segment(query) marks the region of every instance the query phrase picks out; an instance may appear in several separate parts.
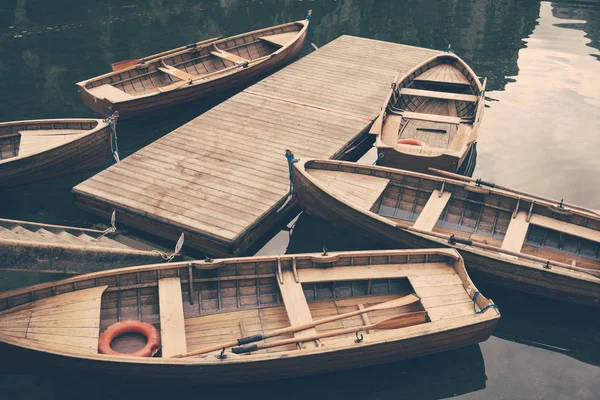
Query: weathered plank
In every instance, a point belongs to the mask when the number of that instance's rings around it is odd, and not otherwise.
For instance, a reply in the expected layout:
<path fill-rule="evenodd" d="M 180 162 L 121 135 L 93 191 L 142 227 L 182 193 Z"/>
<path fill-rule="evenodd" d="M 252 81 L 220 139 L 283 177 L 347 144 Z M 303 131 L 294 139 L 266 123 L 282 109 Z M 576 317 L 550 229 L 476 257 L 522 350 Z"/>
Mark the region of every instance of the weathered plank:
<path fill-rule="evenodd" d="M 185 231 L 187 244 L 214 255 L 241 254 L 256 243 L 261 234 L 280 221 L 293 204 L 278 213 L 289 192 L 288 166 L 283 154 L 289 148 L 300 158 L 342 158 L 346 150 L 363 140 L 361 135 L 379 111 L 381 99 L 385 97 L 391 81 L 398 71 L 405 72 L 439 52 L 432 50 L 348 36 L 342 36 L 318 50 L 252 86 L 127 158 L 75 187 L 76 204 L 93 212 L 108 216 L 108 209 L 117 208 L 122 219 L 143 230 L 169 238 L 176 232 Z M 374 197 L 365 193 L 365 203 Z"/>

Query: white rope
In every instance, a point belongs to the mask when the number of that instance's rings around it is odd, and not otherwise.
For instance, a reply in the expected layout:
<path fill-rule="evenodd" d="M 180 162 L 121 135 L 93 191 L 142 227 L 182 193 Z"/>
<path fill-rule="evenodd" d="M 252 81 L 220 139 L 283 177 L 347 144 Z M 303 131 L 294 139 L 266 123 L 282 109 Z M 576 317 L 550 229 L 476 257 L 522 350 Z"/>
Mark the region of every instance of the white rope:
<path fill-rule="evenodd" d="M 111 226 L 105 229 L 102 234 L 95 239 L 97 241 L 101 239 L 103 237 L 107 235 L 116 233 L 117 229 L 115 224 L 116 218 L 116 210 L 113 210 L 111 218 Z"/>
<path fill-rule="evenodd" d="M 176 257 L 179 256 L 184 242 L 184 233 L 181 233 L 181 234 L 177 242 L 173 253 L 169 254 L 157 250 L 153 250 L 153 254 L 154 253 L 158 255 L 166 261 L 167 263 L 171 261 Z"/>

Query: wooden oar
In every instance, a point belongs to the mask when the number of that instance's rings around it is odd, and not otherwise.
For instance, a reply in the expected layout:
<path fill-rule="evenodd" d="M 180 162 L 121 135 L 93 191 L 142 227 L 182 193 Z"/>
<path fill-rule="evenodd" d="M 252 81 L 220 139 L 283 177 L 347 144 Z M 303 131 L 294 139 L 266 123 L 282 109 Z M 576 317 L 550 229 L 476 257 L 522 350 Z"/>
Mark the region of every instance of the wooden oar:
<path fill-rule="evenodd" d="M 448 240 L 449 244 L 458 243 L 506 254 L 512 256 L 537 262 L 551 266 L 556 266 L 562 268 L 587 274 L 600 279 L 600 270 L 589 269 L 578 267 L 563 263 L 523 253 L 515 252 L 477 242 L 466 238 L 456 237 L 453 235 L 447 235 L 429 231 L 425 231 L 411 227 L 403 227 L 399 225 L 396 225 L 397 228 L 410 231 L 416 232 L 421 234 L 433 236 L 438 238 Z"/>
<path fill-rule="evenodd" d="M 222 35 L 217 37 L 213 38 L 187 45 L 161 52 L 144 58 L 138 59 L 132 59 L 115 62 L 111 66 L 113 72 L 119 71 L 135 65 L 141 62 L 149 62 L 153 61 L 158 58 L 166 56 L 170 54 L 195 48 L 202 45 L 211 43 L 218 40 L 222 38 Z"/>
<path fill-rule="evenodd" d="M 175 356 L 172 358 L 182 358 L 195 356 L 234 346 L 247 344 L 268 338 L 290 333 L 294 333 L 327 323 L 360 315 L 367 312 L 395 308 L 410 304 L 420 300 L 418 296 L 413 294 L 375 305 L 371 307 L 317 320 L 307 324 L 283 328 L 260 334 L 242 338 L 222 343 L 221 344 L 208 347 L 184 354 Z"/>
<path fill-rule="evenodd" d="M 480 179 L 476 179 L 434 168 L 429 168 L 430 171 L 439 175 L 442 175 L 450 177 L 454 179 L 465 181 L 487 186 L 501 190 L 515 193 L 521 195 L 544 201 L 551 203 L 555 203 L 557 208 L 563 206 L 585 212 L 600 215 L 596 210 L 594 210 L 563 202 L 530 193 L 501 186 L 494 183 L 485 181 Z"/>
<path fill-rule="evenodd" d="M 396 329 L 419 324 L 426 322 L 426 311 L 408 313 L 373 324 L 337 330 L 309 336 L 287 339 L 261 344 L 255 344 L 247 346 L 232 348 L 232 352 L 236 354 L 248 353 L 268 348 L 275 347 L 303 342 L 308 342 L 325 338 L 374 329 L 380 330 L 387 329 Z"/>

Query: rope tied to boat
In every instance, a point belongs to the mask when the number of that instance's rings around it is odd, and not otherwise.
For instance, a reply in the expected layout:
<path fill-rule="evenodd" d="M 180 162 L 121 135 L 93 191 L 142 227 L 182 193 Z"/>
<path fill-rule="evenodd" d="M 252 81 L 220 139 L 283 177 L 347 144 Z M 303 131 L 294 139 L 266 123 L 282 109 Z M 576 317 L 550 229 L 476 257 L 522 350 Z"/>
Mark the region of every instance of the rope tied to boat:
<path fill-rule="evenodd" d="M 493 302 L 485 307 L 479 311 L 477 311 L 476 299 L 480 293 L 479 291 L 476 291 L 473 298 L 473 305 L 475 314 L 480 314 L 484 313 L 487 309 L 492 308 L 496 308 L 499 312 L 499 310 L 498 306 L 494 303 Z"/>
<path fill-rule="evenodd" d="M 179 256 L 183 245 L 184 243 L 184 233 L 181 233 L 181 234 L 177 242 L 173 253 L 169 254 L 158 250 L 153 250 L 153 253 L 159 255 L 163 260 L 167 262 L 171 262 L 174 258 Z"/>
<path fill-rule="evenodd" d="M 374 161 L 372 165 L 377 165 L 380 160 L 384 157 L 383 153 L 379 153 L 377 156 L 376 160 Z"/>
<path fill-rule="evenodd" d="M 117 232 L 116 223 L 115 225 L 116 219 L 116 210 L 113 210 L 111 217 L 111 226 L 105 229 L 102 234 L 95 239 L 97 241 L 101 239 L 103 237 L 107 235 L 113 234 Z"/>
<path fill-rule="evenodd" d="M 112 107 L 109 107 L 109 117 L 104 120 L 104 122 L 108 122 L 111 135 L 110 144 L 111 142 L 111 152 L 116 162 L 120 162 L 119 152 L 118 151 L 118 140 L 116 130 L 117 121 L 119 116 L 119 112 L 117 111 L 113 112 Z"/>
<path fill-rule="evenodd" d="M 292 169 L 293 164 L 299 161 L 299 159 L 296 159 L 294 154 L 288 149 L 286 149 L 285 154 L 288 164 L 289 178 L 290 184 L 289 195 L 293 194 L 293 181 L 292 183 L 293 167 Z"/>

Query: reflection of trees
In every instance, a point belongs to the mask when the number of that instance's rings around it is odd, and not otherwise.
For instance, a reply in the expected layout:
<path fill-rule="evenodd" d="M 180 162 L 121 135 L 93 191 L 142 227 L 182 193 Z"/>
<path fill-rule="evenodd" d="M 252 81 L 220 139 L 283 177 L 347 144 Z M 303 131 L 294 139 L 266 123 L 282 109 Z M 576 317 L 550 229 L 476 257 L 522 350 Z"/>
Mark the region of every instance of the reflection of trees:
<path fill-rule="evenodd" d="M 577 8 L 568 3 L 562 6 L 561 1 L 553 1 L 552 4 L 553 8 L 552 11 L 554 17 L 567 20 L 564 25 L 562 23 L 561 26 L 583 30 L 591 41 L 588 45 L 596 49 L 600 49 L 600 1 L 595 1 L 593 0 L 589 3 L 580 3 Z M 569 20 L 574 20 L 581 20 L 582 22 L 575 25 L 568 24 Z"/>

